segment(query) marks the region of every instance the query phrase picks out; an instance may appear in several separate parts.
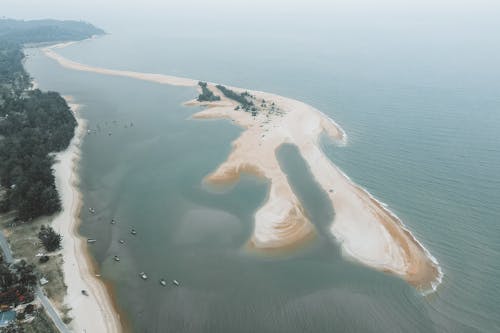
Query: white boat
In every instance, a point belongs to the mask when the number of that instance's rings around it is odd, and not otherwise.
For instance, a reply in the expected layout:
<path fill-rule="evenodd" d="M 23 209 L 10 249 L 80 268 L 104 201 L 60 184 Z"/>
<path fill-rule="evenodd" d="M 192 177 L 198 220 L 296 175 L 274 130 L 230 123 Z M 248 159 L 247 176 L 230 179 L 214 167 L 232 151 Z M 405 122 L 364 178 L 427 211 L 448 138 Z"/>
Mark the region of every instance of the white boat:
<path fill-rule="evenodd" d="M 175 286 L 179 286 L 180 284 L 177 280 L 173 280 L 172 282 Z"/>
<path fill-rule="evenodd" d="M 144 280 L 148 279 L 148 277 L 146 273 L 144 272 L 142 272 L 139 274 L 142 279 Z"/>
<path fill-rule="evenodd" d="M 131 232 L 132 235 L 136 235 L 137 233 L 135 229 L 132 229 Z"/>
<path fill-rule="evenodd" d="M 114 258 L 115 261 L 119 262 L 120 260 L 120 258 L 119 257 L 115 255 Z"/>
<path fill-rule="evenodd" d="M 166 280 L 162 278 L 161 280 L 160 278 L 160 283 L 162 286 L 166 286 L 167 285 Z"/>

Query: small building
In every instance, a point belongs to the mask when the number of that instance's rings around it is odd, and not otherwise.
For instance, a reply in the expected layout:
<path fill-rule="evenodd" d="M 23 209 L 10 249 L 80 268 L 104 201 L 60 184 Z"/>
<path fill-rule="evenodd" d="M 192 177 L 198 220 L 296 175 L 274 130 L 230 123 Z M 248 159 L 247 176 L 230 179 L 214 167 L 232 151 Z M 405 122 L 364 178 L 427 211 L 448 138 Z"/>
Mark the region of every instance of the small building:
<path fill-rule="evenodd" d="M 49 281 L 44 277 L 42 277 L 39 281 L 41 286 L 42 286 L 46 285 Z"/>

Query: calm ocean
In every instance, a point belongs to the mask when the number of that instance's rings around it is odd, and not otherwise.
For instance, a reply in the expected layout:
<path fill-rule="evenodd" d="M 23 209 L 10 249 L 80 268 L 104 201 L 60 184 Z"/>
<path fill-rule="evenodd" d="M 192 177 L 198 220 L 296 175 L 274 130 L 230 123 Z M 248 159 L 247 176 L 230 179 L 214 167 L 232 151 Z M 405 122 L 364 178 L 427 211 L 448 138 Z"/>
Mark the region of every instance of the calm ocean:
<path fill-rule="evenodd" d="M 42 88 L 74 96 L 94 133 L 84 137 L 80 170 L 84 200 L 82 234 L 99 240 L 90 248 L 106 280 L 113 286 L 119 306 L 137 332 L 500 332 L 500 45 L 497 38 L 500 22 L 472 15 L 461 17 L 462 12 L 380 12 L 374 17 L 368 10 L 310 9 L 303 13 L 284 7 L 282 17 L 259 8 L 246 8 L 252 15 L 234 15 L 235 8 L 208 15 L 194 14 L 192 18 L 167 12 L 145 17 L 138 15 L 137 21 L 114 18 L 97 20 L 111 34 L 79 43 L 60 51 L 66 58 L 97 66 L 183 76 L 276 93 L 309 103 L 332 117 L 348 134 L 348 144 L 341 148 L 324 139 L 323 149 L 343 171 L 391 208 L 441 264 L 445 276 L 437 291 L 424 297 L 402 280 L 345 260 L 327 230 L 334 213 L 294 147 L 285 145 L 278 153 L 280 162 L 319 232 L 318 239 L 308 247 L 284 257 L 251 256 L 242 249 L 253 229 L 253 214 L 266 197 L 267 183 L 246 176 L 234 187 L 222 192 L 206 188 L 201 180 L 224 160 L 240 130 L 226 121 L 201 121 L 188 118 L 200 108 L 181 105 L 196 94 L 194 90 L 64 69 L 35 50 L 29 50 L 26 67 Z M 159 278 L 180 280 L 181 287 L 159 285 Z M 143 282 L 137 273 L 146 271 L 151 279 Z M 96 208 L 96 215 L 88 215 L 88 206 Z M 139 234 L 130 236 L 132 226 Z M 120 255 L 119 264 L 111 258 Z"/>

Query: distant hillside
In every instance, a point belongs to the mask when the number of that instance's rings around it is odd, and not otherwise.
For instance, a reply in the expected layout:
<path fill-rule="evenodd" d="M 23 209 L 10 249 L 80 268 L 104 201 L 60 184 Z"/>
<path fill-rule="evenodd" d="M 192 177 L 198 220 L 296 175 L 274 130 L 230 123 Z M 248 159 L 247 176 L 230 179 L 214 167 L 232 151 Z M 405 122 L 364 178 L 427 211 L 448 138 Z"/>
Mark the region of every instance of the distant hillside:
<path fill-rule="evenodd" d="M 44 20 L 32 20 L 28 21 L 8 19 L 0 19 L 0 40 L 6 42 L 19 43 L 17 44 L 33 43 L 63 41 L 69 41 L 86 39 L 94 35 L 100 35 L 106 32 L 86 22 L 80 21 L 62 21 L 46 19 Z"/>

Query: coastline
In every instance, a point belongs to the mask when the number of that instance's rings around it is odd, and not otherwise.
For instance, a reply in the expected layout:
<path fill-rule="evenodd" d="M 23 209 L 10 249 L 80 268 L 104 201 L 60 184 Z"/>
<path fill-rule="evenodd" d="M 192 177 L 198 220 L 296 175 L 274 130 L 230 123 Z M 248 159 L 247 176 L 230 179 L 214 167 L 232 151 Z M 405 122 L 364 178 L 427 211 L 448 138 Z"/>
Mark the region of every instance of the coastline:
<path fill-rule="evenodd" d="M 234 110 L 237 103 L 225 97 L 213 83 L 208 82 L 208 87 L 221 97 L 221 101 L 211 103 L 190 101 L 188 105 L 200 105 L 208 107 L 194 115 L 193 119 L 230 119 L 245 130 L 232 144 L 232 150 L 226 161 L 204 179 L 210 183 L 236 182 L 242 172 L 254 174 L 266 178 L 270 183 L 268 198 L 255 214 L 255 222 L 253 234 L 247 245 L 251 249 L 255 248 L 261 251 L 273 251 L 291 247 L 310 240 L 316 229 L 305 215 L 304 210 L 289 184 L 275 156 L 275 152 L 284 142 L 296 145 L 309 167 L 314 178 L 327 194 L 336 213 L 330 229 L 331 233 L 340 244 L 344 255 L 372 268 L 399 276 L 418 289 L 424 291 L 433 291 L 440 282 L 443 274 L 436 259 L 428 251 L 411 233 L 396 215 L 364 189 L 350 180 L 323 152 L 319 145 L 319 135 L 325 133 L 341 144 L 346 144 L 347 137 L 343 129 L 330 118 L 315 108 L 299 101 L 273 94 L 232 87 L 226 87 L 240 93 L 248 90 L 260 102 L 265 100 L 278 106 L 279 112 L 266 114 L 260 113 L 254 117 L 247 112 Z M 198 81 L 166 75 L 107 69 L 82 64 L 66 59 L 52 50 L 67 45 L 61 44 L 41 49 L 44 53 L 64 67 L 76 70 L 131 78 L 164 84 L 192 87 L 198 87 Z"/>
<path fill-rule="evenodd" d="M 62 235 L 62 252 L 64 260 L 63 269 L 65 282 L 67 286 L 67 292 L 63 302 L 71 308 L 70 314 L 73 319 L 68 326 L 75 332 L 123 332 L 123 327 L 119 315 L 104 282 L 97 279 L 91 257 L 88 253 L 85 239 L 80 236 L 78 232 L 80 221 L 80 212 L 82 204 L 82 196 L 78 188 L 78 163 L 80 159 L 80 147 L 85 131 L 86 123 L 78 114 L 81 105 L 75 104 L 70 96 L 64 96 L 77 121 L 77 125 L 74 136 L 67 149 L 55 155 L 56 162 L 53 166 L 57 189 L 61 197 L 62 211 L 52 220 L 52 226 L 54 230 Z M 88 291 L 88 297 L 82 294 L 82 290 Z"/>

